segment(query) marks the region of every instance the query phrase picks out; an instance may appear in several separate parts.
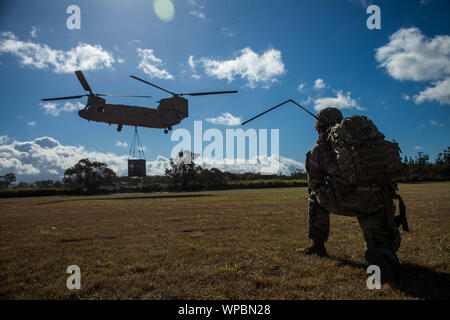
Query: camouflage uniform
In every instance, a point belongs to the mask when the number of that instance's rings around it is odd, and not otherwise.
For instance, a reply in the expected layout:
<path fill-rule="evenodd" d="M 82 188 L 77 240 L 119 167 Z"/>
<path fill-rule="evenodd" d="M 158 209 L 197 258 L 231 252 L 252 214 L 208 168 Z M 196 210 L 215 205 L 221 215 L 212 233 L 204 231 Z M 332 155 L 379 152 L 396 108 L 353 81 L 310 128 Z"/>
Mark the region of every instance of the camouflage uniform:
<path fill-rule="evenodd" d="M 371 264 L 380 264 L 372 257 L 381 255 L 394 262 L 399 263 L 395 253 L 400 245 L 400 234 L 394 220 L 395 206 L 392 199 L 383 187 L 379 187 L 345 186 L 339 182 L 339 170 L 334 153 L 325 138 L 326 129 L 343 119 L 342 114 L 336 108 L 327 108 L 318 113 L 318 118 L 322 120 L 321 113 L 329 116 L 328 122 L 316 123 L 316 128 L 319 132 L 319 139 L 314 147 L 307 153 L 305 166 L 308 176 L 309 205 L 308 226 L 309 238 L 319 243 L 325 243 L 328 239 L 330 224 L 329 212 L 340 215 L 357 217 L 363 232 L 366 243 L 366 259 Z M 330 109 L 334 109 L 330 116 Z"/>

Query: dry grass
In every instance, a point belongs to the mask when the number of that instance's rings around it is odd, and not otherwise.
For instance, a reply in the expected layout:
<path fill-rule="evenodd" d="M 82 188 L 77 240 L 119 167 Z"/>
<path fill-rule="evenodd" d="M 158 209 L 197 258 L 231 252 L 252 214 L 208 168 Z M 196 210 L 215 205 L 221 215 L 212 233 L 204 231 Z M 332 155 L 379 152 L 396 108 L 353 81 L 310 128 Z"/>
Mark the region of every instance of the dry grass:
<path fill-rule="evenodd" d="M 363 257 L 364 248 L 362 235 L 356 219 L 346 217 L 332 216 L 332 227 L 328 249 L 330 257 L 324 259 L 296 254 L 294 249 L 308 245 L 306 188 L 243 190 L 169 194 L 134 194 L 84 197 L 72 196 L 8 199 L 0 199 L 0 299 L 312 299 L 384 299 L 449 298 L 450 276 L 449 230 L 450 182 L 412 185 L 401 185 L 400 191 L 407 206 L 411 234 L 403 233 L 402 244 L 398 254 L 403 266 L 404 280 L 398 289 L 367 290 L 366 285 L 366 267 Z M 80 266 L 82 274 L 82 289 L 70 291 L 66 286 L 66 267 L 74 264 Z"/>

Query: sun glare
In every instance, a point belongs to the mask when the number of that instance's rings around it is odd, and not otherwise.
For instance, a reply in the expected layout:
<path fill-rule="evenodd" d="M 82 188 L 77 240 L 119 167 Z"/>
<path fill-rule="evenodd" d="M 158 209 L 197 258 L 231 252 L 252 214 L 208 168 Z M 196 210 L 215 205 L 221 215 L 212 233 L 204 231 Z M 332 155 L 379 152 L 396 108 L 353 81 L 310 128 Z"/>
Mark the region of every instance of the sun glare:
<path fill-rule="evenodd" d="M 174 6 L 171 0 L 154 0 L 154 5 L 153 3 L 154 10 L 159 19 L 165 22 L 170 22 L 174 17 L 174 15 L 175 11 Z"/>

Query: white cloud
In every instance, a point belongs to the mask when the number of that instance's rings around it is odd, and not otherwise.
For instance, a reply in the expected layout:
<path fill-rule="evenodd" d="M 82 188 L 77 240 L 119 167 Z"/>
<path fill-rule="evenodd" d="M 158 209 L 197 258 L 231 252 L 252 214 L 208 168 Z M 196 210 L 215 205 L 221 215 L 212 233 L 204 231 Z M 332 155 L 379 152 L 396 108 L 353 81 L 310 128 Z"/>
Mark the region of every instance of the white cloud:
<path fill-rule="evenodd" d="M 206 121 L 215 124 L 230 126 L 234 126 L 238 125 L 242 122 L 240 117 L 236 117 L 229 113 L 230 112 L 226 112 L 221 115 L 215 118 L 207 118 Z"/>
<path fill-rule="evenodd" d="M 430 39 L 425 37 L 418 28 L 402 28 L 390 36 L 390 40 L 388 44 L 377 49 L 375 56 L 381 67 L 385 67 L 387 71 L 394 79 L 401 80 L 411 80 L 415 81 L 436 80 L 441 79 L 450 75 L 450 36 L 444 35 L 436 36 Z"/>
<path fill-rule="evenodd" d="M 197 74 L 196 66 L 198 61 L 195 60 L 193 55 L 190 55 L 188 59 L 188 63 L 193 73 L 192 78 L 196 79 L 197 80 L 201 78 L 201 76 Z"/>
<path fill-rule="evenodd" d="M 317 89 L 321 89 L 325 88 L 325 84 L 323 79 L 319 78 L 315 80 L 314 84 L 314 88 Z"/>
<path fill-rule="evenodd" d="M 142 42 L 139 40 L 133 40 L 129 42 L 128 43 L 129 46 L 137 44 L 141 44 Z"/>
<path fill-rule="evenodd" d="M 192 10 L 191 9 L 190 14 L 196 17 L 205 20 L 203 19 L 207 19 L 206 18 L 205 14 L 201 11 L 197 10 Z"/>
<path fill-rule="evenodd" d="M 156 57 L 153 53 L 153 49 L 145 49 L 137 48 L 138 55 L 141 59 L 137 69 L 142 69 L 142 71 L 150 76 L 150 78 L 169 79 L 174 79 L 174 76 L 170 74 L 167 70 L 158 68 L 163 64 L 162 60 Z"/>
<path fill-rule="evenodd" d="M 53 116 L 59 116 L 61 112 L 71 112 L 80 110 L 84 108 L 84 105 L 79 102 L 74 103 L 70 102 L 65 102 L 64 105 L 59 106 L 61 105 L 59 103 L 49 102 L 47 103 L 42 103 L 40 104 L 45 111 L 45 113 L 49 114 Z"/>
<path fill-rule="evenodd" d="M 441 104 L 450 104 L 450 36 L 446 35 L 438 35 L 432 38 L 428 38 L 422 34 L 418 28 L 402 28 L 390 36 L 390 40 L 388 44 L 377 49 L 375 57 L 382 67 L 386 68 L 387 72 L 395 79 L 400 80 L 423 81 L 435 81 L 433 84 L 413 97 L 415 103 L 418 104 L 427 101 L 437 101 Z"/>
<path fill-rule="evenodd" d="M 416 146 L 415 145 L 414 150 L 423 150 L 423 147 L 421 146 Z"/>
<path fill-rule="evenodd" d="M 13 141 L 12 143 L 0 145 L 0 175 L 10 172 L 15 172 L 18 181 L 32 182 L 38 180 L 52 179 L 53 180 L 60 180 L 63 176 L 65 170 L 74 165 L 80 160 L 84 158 L 88 158 L 92 161 L 97 161 L 105 163 L 115 172 L 120 176 L 127 175 L 127 155 L 119 156 L 113 153 L 105 153 L 87 150 L 82 146 L 77 146 L 63 145 L 58 141 L 51 137 L 42 137 L 29 141 Z M 258 165 L 251 164 L 247 161 L 237 160 L 233 163 L 229 161 L 216 161 L 209 159 L 203 159 L 201 165 L 206 168 L 216 167 L 223 171 L 238 172 L 258 172 L 261 167 Z M 304 169 L 304 165 L 292 159 L 273 156 L 269 157 L 258 157 L 257 162 L 264 163 L 279 162 L 279 174 L 289 174 L 293 172 L 297 169 Z M 147 175 L 165 175 L 165 169 L 170 167 L 169 159 L 159 155 L 154 161 L 147 161 Z"/>
<path fill-rule="evenodd" d="M 423 91 L 421 91 L 418 95 L 414 96 L 415 103 L 421 103 L 427 101 L 433 101 L 433 100 L 437 101 L 441 104 L 446 104 L 450 105 L 450 77 L 444 80 L 434 83 L 434 87 L 429 87 Z"/>
<path fill-rule="evenodd" d="M 299 92 L 302 91 L 305 85 L 305 83 L 300 83 L 297 88 L 297 89 Z"/>
<path fill-rule="evenodd" d="M 29 124 L 28 125 L 32 127 L 35 127 L 36 125 L 36 121 L 31 121 L 27 123 Z"/>
<path fill-rule="evenodd" d="M 116 144 L 114 144 L 118 147 L 120 147 L 127 148 L 128 146 L 128 144 L 126 142 L 116 141 Z"/>
<path fill-rule="evenodd" d="M 357 103 L 355 99 L 352 99 L 349 91 L 345 94 L 340 90 L 336 92 L 337 96 L 335 97 L 331 97 L 319 98 L 314 101 L 314 109 L 317 111 L 329 107 L 335 107 L 339 109 L 350 109 L 365 110 L 364 108 L 360 107 Z"/>
<path fill-rule="evenodd" d="M 276 82 L 278 76 L 285 74 L 285 69 L 281 55 L 281 51 L 274 49 L 270 49 L 260 55 L 254 52 L 251 48 L 248 47 L 241 50 L 238 55 L 234 59 L 224 60 L 216 60 L 205 58 L 201 59 L 207 75 L 220 79 L 226 79 L 230 82 L 232 81 L 238 76 L 242 79 L 246 80 L 249 87 L 254 89 L 259 82 L 265 87 L 269 87 L 271 83 Z"/>
<path fill-rule="evenodd" d="M 55 73 L 70 73 L 76 70 L 81 70 L 86 71 L 107 68 L 111 68 L 115 61 L 114 56 L 99 45 L 92 45 L 80 42 L 77 46 L 67 51 L 51 49 L 48 45 L 37 43 L 30 41 L 21 41 L 11 32 L 3 32 L 0 38 L 0 52 L 9 53 L 19 57 L 23 66 L 28 66 L 40 69 L 52 68 Z"/>
<path fill-rule="evenodd" d="M 194 60 L 194 56 L 192 55 L 190 55 L 188 59 L 188 63 L 190 67 L 191 67 L 194 72 L 195 72 L 196 65 L 196 61 Z"/>
<path fill-rule="evenodd" d="M 412 98 L 410 96 L 406 94 L 402 94 L 402 99 L 406 100 L 407 101 L 408 101 Z"/>
<path fill-rule="evenodd" d="M 194 9 L 190 10 L 189 14 L 194 16 L 200 19 L 205 20 L 206 18 L 206 16 L 204 12 L 203 13 L 204 7 L 204 6 L 199 4 L 197 1 L 193 0 L 189 0 L 190 5 L 194 7 Z"/>
<path fill-rule="evenodd" d="M 232 37 L 235 36 L 235 32 L 233 32 L 230 28 L 226 27 L 222 27 L 222 34 L 228 37 Z"/>
<path fill-rule="evenodd" d="M 300 101 L 302 105 L 309 105 L 312 101 L 313 103 L 313 98 L 311 96 L 307 96 L 309 97 L 305 100 L 302 100 Z"/>
<path fill-rule="evenodd" d="M 8 142 L 9 141 L 9 137 L 6 135 L 2 135 L 4 136 L 0 136 L 0 145 L 2 145 Z"/>
<path fill-rule="evenodd" d="M 0 145 L 0 175 L 9 172 L 14 172 L 20 181 L 33 181 L 47 179 L 60 180 L 63 176 L 65 170 L 84 158 L 88 158 L 93 161 L 98 161 L 106 163 L 113 170 L 119 175 L 127 175 L 127 155 L 119 156 L 112 153 L 103 153 L 95 151 L 90 151 L 81 146 L 77 146 L 63 145 L 58 141 L 51 137 L 41 137 L 33 140 L 24 142 L 14 141 L 12 143 Z M 160 156 L 154 161 L 147 161 L 147 173 L 150 175 L 164 175 L 166 169 L 169 165 L 169 160 Z"/>
<path fill-rule="evenodd" d="M 37 33 L 38 29 L 34 26 L 32 26 L 30 33 L 30 34 L 33 38 L 37 38 Z"/>
<path fill-rule="evenodd" d="M 435 120 L 429 120 L 430 125 L 434 126 L 438 126 L 440 127 L 444 126 L 443 124 Z"/>

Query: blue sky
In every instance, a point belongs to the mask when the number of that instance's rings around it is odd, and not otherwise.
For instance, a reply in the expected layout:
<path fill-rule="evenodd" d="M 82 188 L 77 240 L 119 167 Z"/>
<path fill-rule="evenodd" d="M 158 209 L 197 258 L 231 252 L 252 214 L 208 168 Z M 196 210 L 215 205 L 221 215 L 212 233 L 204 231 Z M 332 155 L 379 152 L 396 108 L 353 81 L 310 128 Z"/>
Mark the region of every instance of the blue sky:
<path fill-rule="evenodd" d="M 121 133 L 108 124 L 87 122 L 76 115 L 77 101 L 85 105 L 86 99 L 74 100 L 68 105 L 44 106 L 40 98 L 84 94 L 73 72 L 81 67 L 94 92 L 118 94 L 152 95 L 153 99 L 109 98 L 110 102 L 156 107 L 159 99 L 168 95 L 128 77 L 131 73 L 175 92 L 239 90 L 239 94 L 196 97 L 189 97 L 189 117 L 175 128 L 185 128 L 192 131 L 194 120 L 203 120 L 203 129 L 216 128 L 224 131 L 235 126 L 205 121 L 228 113 L 231 120 L 244 120 L 291 97 L 312 111 L 333 103 L 338 105 L 345 116 L 360 114 L 370 117 L 389 140 L 394 139 L 399 142 L 404 155 L 413 156 L 419 151 L 427 152 L 433 160 L 450 143 L 450 4 L 447 0 L 370 1 L 366 0 L 312 1 L 247 0 L 243 1 L 173 0 L 174 16 L 170 21 L 162 21 L 154 11 L 154 1 L 133 0 L 59 1 L 44 0 L 34 1 L 3 1 L 0 5 L 0 83 L 2 90 L 2 107 L 0 111 L 0 174 L 16 170 L 23 181 L 61 175 L 62 167 L 74 161 L 76 153 L 90 155 L 110 162 L 115 169 L 128 154 L 134 128 L 125 127 Z M 306 153 L 315 143 L 314 119 L 293 105 L 286 105 L 249 124 L 246 128 L 280 128 L 280 156 L 302 164 Z M 167 159 L 174 144 L 161 130 L 142 128 L 139 132 L 146 151 L 146 159 L 158 166 L 158 155 Z M 381 8 L 381 30 L 368 30 L 366 9 L 372 3 Z M 74 4 L 81 8 L 81 30 L 68 30 L 66 8 Z M 47 151 L 56 145 L 68 147 L 54 154 Z"/>

